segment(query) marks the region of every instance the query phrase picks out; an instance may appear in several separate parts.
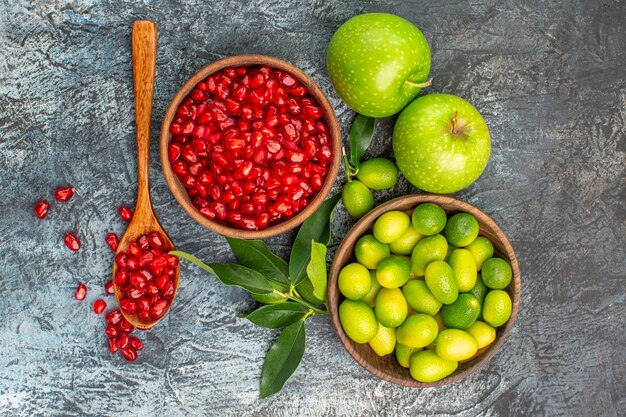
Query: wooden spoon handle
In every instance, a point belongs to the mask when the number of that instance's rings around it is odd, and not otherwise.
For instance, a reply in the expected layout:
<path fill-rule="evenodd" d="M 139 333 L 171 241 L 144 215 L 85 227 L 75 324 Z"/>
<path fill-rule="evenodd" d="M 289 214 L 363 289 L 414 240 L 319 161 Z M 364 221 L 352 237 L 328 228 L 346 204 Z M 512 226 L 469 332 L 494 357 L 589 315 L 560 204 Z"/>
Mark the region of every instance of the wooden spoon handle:
<path fill-rule="evenodd" d="M 132 54 L 134 81 L 136 124 L 136 132 L 138 152 L 138 191 L 136 211 L 140 211 L 151 208 L 149 188 L 149 164 L 150 132 L 155 75 L 156 60 L 157 32 L 156 24 L 151 21 L 135 21 L 132 30 Z"/>

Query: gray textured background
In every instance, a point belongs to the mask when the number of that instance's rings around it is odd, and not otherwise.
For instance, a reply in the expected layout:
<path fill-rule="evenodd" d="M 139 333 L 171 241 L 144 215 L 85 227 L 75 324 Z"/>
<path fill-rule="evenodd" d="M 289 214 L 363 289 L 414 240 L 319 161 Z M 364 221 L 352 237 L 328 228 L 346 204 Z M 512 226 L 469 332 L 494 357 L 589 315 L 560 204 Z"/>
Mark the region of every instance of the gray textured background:
<path fill-rule="evenodd" d="M 626 4 L 622 1 L 422 1 L 418 2 L 330 1 L 103 1 L 36 2 L 0 0 L 0 353 L 0 415 L 130 415 L 153 416 L 192 415 L 421 415 L 502 416 L 517 415 L 622 416 L 626 413 L 625 330 L 626 234 L 625 190 Z M 460 383 L 436 389 L 406 389 L 378 380 L 354 363 L 336 338 L 326 317 L 311 320 L 307 331 L 308 347 L 300 367 L 281 393 L 262 402 L 258 397 L 262 359 L 276 333 L 258 328 L 236 317 L 254 304 L 241 290 L 221 287 L 213 277 L 185 264 L 177 301 L 164 323 L 142 336 L 147 345 L 136 364 L 129 365 L 119 356 L 111 357 L 106 349 L 102 320 L 89 309 L 109 274 L 112 256 L 102 240 L 107 231 L 124 231 L 115 207 L 122 203 L 132 205 L 136 187 L 130 30 L 133 19 L 154 18 L 160 29 L 153 122 L 152 187 L 156 212 L 178 247 L 213 262 L 232 259 L 224 239 L 196 225 L 176 203 L 165 184 L 158 161 L 157 140 L 161 119 L 171 97 L 189 75 L 215 59 L 246 52 L 271 54 L 290 61 L 311 75 L 329 95 L 346 133 L 354 114 L 339 99 L 329 83 L 324 65 L 325 48 L 334 30 L 349 17 L 365 11 L 392 11 L 414 22 L 424 32 L 432 47 L 434 91 L 463 95 L 483 113 L 492 132 L 493 152 L 488 168 L 475 184 L 458 194 L 493 216 L 510 238 L 519 256 L 523 281 L 521 310 L 509 341 L 489 365 Z M 38 221 L 31 212 L 34 202 L 69 182 L 79 193 L 68 205 L 54 205 L 47 221 Z M 371 155 L 389 155 L 392 119 L 380 122 Z M 72 254 L 61 244 L 64 231 L 75 229 L 85 243 L 80 253 Z M 351 224 L 342 208 L 334 225 L 333 251 Z M 88 301 L 76 303 L 71 296 L 78 280 L 88 283 Z M 415 191 L 403 180 L 390 193 L 377 193 L 378 201 Z M 286 256 L 293 234 L 268 240 L 271 246 Z"/>

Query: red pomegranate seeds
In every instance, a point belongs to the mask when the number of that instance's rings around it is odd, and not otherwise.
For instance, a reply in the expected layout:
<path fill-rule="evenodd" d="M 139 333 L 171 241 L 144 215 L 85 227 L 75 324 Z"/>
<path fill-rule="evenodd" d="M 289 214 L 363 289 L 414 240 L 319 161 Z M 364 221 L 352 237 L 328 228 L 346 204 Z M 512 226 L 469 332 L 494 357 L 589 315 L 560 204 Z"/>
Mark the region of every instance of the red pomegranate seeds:
<path fill-rule="evenodd" d="M 76 300 L 81 301 L 85 299 L 87 292 L 87 288 L 85 284 L 81 283 L 79 283 L 75 290 L 74 297 Z"/>
<path fill-rule="evenodd" d="M 105 240 L 110 249 L 114 252 L 117 250 L 117 247 L 119 243 L 119 237 L 114 233 L 108 233 L 105 238 Z"/>
<path fill-rule="evenodd" d="M 104 300 L 100 299 L 97 299 L 93 304 L 93 311 L 97 314 L 102 314 L 105 309 L 106 309 L 107 305 L 107 304 Z"/>
<path fill-rule="evenodd" d="M 323 186 L 333 156 L 328 137 L 329 128 L 324 119 L 324 110 L 308 93 L 307 89 L 290 73 L 265 66 L 251 66 L 223 69 L 200 82 L 179 107 L 170 128 L 172 136 L 168 149 L 168 157 L 174 172 L 186 188 L 193 203 L 200 213 L 209 219 L 247 230 L 260 230 L 290 218 L 305 208 Z"/>
<path fill-rule="evenodd" d="M 104 289 L 106 294 L 111 295 L 115 294 L 114 293 L 114 285 L 112 280 L 111 280 L 104 284 Z"/>
<path fill-rule="evenodd" d="M 133 216 L 134 212 L 133 210 L 125 206 L 119 206 L 118 209 L 120 215 L 124 221 L 129 222 L 130 222 Z"/>
<path fill-rule="evenodd" d="M 66 186 L 68 187 L 61 187 L 54 190 L 54 193 L 55 197 L 58 201 L 65 202 L 69 201 L 73 196 L 75 192 L 75 188 L 71 186 Z"/>
<path fill-rule="evenodd" d="M 66 232 L 64 238 L 64 243 L 67 248 L 75 252 L 79 250 L 81 246 L 81 242 L 79 238 L 74 234 L 71 232 Z"/>
<path fill-rule="evenodd" d="M 47 200 L 43 199 L 38 201 L 35 205 L 33 210 L 35 215 L 40 219 L 45 219 L 48 213 L 50 207 L 50 203 Z"/>

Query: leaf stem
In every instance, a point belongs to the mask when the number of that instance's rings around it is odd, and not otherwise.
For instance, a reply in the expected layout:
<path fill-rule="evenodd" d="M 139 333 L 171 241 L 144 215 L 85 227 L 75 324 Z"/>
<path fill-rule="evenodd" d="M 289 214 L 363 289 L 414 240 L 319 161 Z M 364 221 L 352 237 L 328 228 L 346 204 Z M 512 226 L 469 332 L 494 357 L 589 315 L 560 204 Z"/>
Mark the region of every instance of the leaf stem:
<path fill-rule="evenodd" d="M 297 296 L 294 296 L 290 294 L 283 293 L 277 290 L 274 290 L 274 293 L 283 297 L 285 297 L 308 308 L 316 314 L 323 315 L 327 315 L 328 311 L 320 309 L 302 299 Z"/>
<path fill-rule="evenodd" d="M 348 179 L 349 182 L 353 180 L 351 179 L 358 173 L 358 169 L 352 166 L 349 160 L 346 152 L 345 147 L 342 146 L 342 152 L 343 160 L 345 168 L 346 175 Z"/>

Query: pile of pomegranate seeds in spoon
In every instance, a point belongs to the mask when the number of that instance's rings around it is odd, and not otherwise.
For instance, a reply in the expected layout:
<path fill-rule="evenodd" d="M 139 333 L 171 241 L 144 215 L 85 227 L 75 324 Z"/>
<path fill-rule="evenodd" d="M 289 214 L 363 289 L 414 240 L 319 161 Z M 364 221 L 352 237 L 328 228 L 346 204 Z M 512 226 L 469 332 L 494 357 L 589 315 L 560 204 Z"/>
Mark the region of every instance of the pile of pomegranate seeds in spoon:
<path fill-rule="evenodd" d="M 179 107 L 170 129 L 172 136 L 168 149 L 168 155 L 173 171 L 181 181 L 199 212 L 209 219 L 245 230 L 260 230 L 290 218 L 304 209 L 323 186 L 333 157 L 328 126 L 324 119 L 324 110 L 308 93 L 307 89 L 290 73 L 265 66 L 227 67 L 199 83 Z"/>

